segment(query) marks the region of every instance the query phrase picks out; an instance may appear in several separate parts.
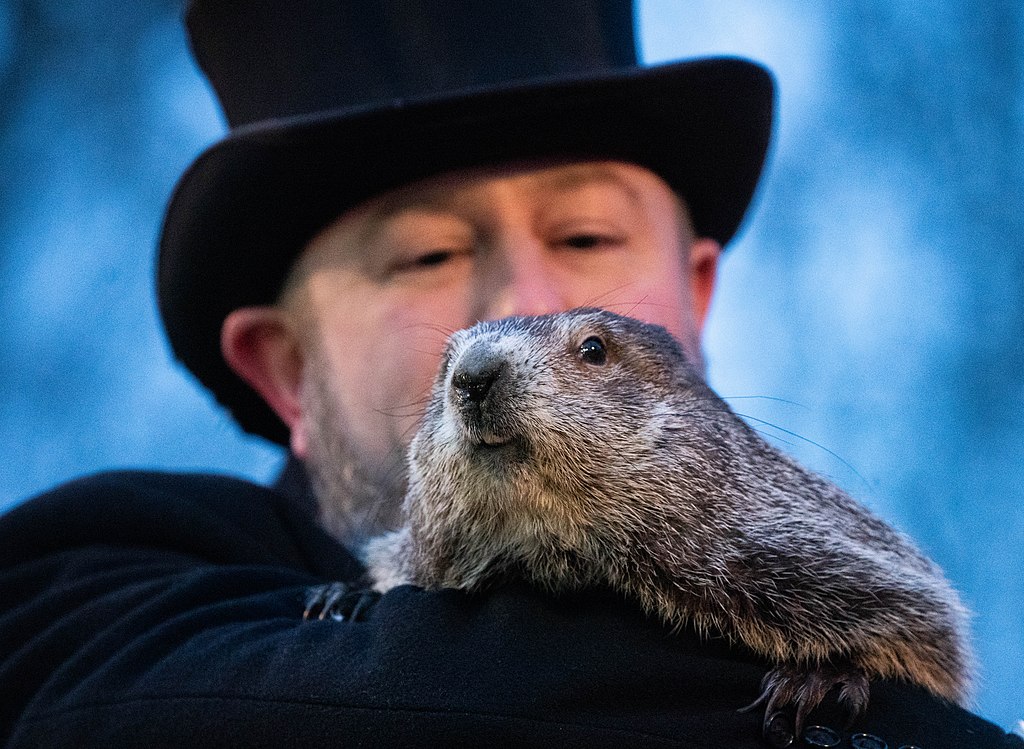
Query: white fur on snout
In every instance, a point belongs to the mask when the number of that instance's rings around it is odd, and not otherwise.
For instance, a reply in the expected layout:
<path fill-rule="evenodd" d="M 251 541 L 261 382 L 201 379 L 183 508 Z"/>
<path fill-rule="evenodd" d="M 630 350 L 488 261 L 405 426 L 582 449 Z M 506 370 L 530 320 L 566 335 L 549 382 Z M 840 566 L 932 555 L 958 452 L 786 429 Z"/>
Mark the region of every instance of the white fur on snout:
<path fill-rule="evenodd" d="M 468 431 L 462 419 L 454 410 L 449 400 L 446 397 L 442 417 L 436 429 L 434 438 L 440 445 L 456 445 L 468 438 Z"/>
<path fill-rule="evenodd" d="M 502 356 L 511 363 L 515 363 L 517 359 L 521 358 L 523 352 L 529 349 L 533 343 L 532 337 L 524 333 L 513 334 L 492 332 L 481 335 L 478 340 L 485 341 L 490 349 Z M 471 340 L 470 345 L 474 344 L 477 340 Z"/>

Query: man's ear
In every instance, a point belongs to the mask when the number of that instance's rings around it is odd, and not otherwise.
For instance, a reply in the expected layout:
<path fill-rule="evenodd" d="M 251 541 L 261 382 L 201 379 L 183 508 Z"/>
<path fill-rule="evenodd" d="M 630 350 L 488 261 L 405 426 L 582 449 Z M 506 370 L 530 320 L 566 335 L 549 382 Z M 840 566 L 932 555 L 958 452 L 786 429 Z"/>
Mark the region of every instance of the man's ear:
<path fill-rule="evenodd" d="M 224 319 L 221 331 L 221 349 L 223 357 L 233 371 L 257 392 L 290 430 L 292 451 L 299 457 L 305 457 L 307 442 L 305 435 L 301 395 L 303 364 L 302 348 L 297 334 L 286 313 L 276 306 L 237 308 Z"/>
<path fill-rule="evenodd" d="M 694 240 L 691 244 L 689 266 L 690 272 L 691 296 L 694 314 L 698 329 L 702 331 L 711 303 L 716 283 L 718 262 L 721 254 L 721 246 L 716 240 L 702 237 Z"/>

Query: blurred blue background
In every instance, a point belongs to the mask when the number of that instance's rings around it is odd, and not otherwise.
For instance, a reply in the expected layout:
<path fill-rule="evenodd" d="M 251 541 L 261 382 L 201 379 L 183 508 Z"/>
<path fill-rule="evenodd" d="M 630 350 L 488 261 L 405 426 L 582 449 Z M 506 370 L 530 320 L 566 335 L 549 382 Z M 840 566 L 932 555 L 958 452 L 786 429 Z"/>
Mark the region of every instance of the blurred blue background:
<path fill-rule="evenodd" d="M 1024 467 L 1024 220 L 1020 204 L 1024 174 L 1024 3 L 902 0 L 841 0 L 814 4 L 791 0 L 645 0 L 637 20 L 645 57 L 650 63 L 705 53 L 737 53 L 763 61 L 776 71 L 781 92 L 776 146 L 755 210 L 725 261 L 706 340 L 712 384 L 746 415 L 804 461 L 828 475 L 913 536 L 944 566 L 973 609 L 982 676 L 976 710 L 1006 728 L 1024 716 Z M 152 288 L 154 248 L 165 202 L 177 177 L 198 152 L 225 132 L 218 112 L 187 51 L 176 1 L 156 0 L 111 4 L 69 0 L 2 0 L 0 15 L 0 509 L 70 477 L 100 468 L 134 466 L 227 471 L 266 481 L 281 463 L 279 451 L 237 429 L 171 358 L 157 319 Z"/>

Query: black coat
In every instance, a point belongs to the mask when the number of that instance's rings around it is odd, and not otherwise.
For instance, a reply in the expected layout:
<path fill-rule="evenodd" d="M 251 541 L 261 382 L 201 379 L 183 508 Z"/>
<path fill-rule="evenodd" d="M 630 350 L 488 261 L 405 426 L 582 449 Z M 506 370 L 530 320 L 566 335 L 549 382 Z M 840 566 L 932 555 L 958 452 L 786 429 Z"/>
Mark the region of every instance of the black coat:
<path fill-rule="evenodd" d="M 400 587 L 383 596 L 354 596 L 362 611 L 352 622 L 302 620 L 307 587 L 334 580 L 356 580 L 362 572 L 356 560 L 315 525 L 308 507 L 275 491 L 230 478 L 129 472 L 98 475 L 59 488 L 7 513 L 0 523 L 0 745 L 41 747 L 124 746 L 368 746 L 761 747 L 759 712 L 736 711 L 756 698 L 765 666 L 745 653 L 684 633 L 673 635 L 609 593 L 595 591 L 554 598 L 511 585 L 478 595 Z M 891 747 L 1023 747 L 993 725 L 903 685 L 875 683 L 867 716 L 852 730 L 881 736 Z M 824 711 L 814 721 L 832 721 Z"/>

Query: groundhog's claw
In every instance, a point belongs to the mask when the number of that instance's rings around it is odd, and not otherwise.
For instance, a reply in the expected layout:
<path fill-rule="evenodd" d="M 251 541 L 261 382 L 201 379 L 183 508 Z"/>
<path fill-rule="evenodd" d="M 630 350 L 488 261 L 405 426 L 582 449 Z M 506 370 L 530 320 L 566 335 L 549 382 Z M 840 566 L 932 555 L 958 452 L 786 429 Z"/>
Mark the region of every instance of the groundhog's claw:
<path fill-rule="evenodd" d="M 343 582 L 335 582 L 308 588 L 305 601 L 304 620 L 329 620 L 337 622 L 357 622 L 367 616 L 380 596 L 377 592 L 368 589 L 360 584 L 351 585 Z"/>
<path fill-rule="evenodd" d="M 344 617 L 336 608 L 343 598 L 349 593 L 350 589 L 347 584 L 340 582 L 327 584 L 313 587 L 308 589 L 303 616 L 303 620 L 323 620 L 328 618 L 338 621 L 344 621 Z"/>
<path fill-rule="evenodd" d="M 810 670 L 802 670 L 788 666 L 783 666 L 769 672 L 762 681 L 762 692 L 758 699 L 745 710 L 749 710 L 765 705 L 764 727 L 766 731 L 770 720 L 781 708 L 792 705 L 797 707 L 794 724 L 796 735 L 800 736 L 808 714 L 819 705 L 828 693 L 835 688 L 839 687 L 838 702 L 846 708 L 850 724 L 866 709 L 869 696 L 869 685 L 867 675 L 851 666 L 844 668 L 826 665 Z"/>

